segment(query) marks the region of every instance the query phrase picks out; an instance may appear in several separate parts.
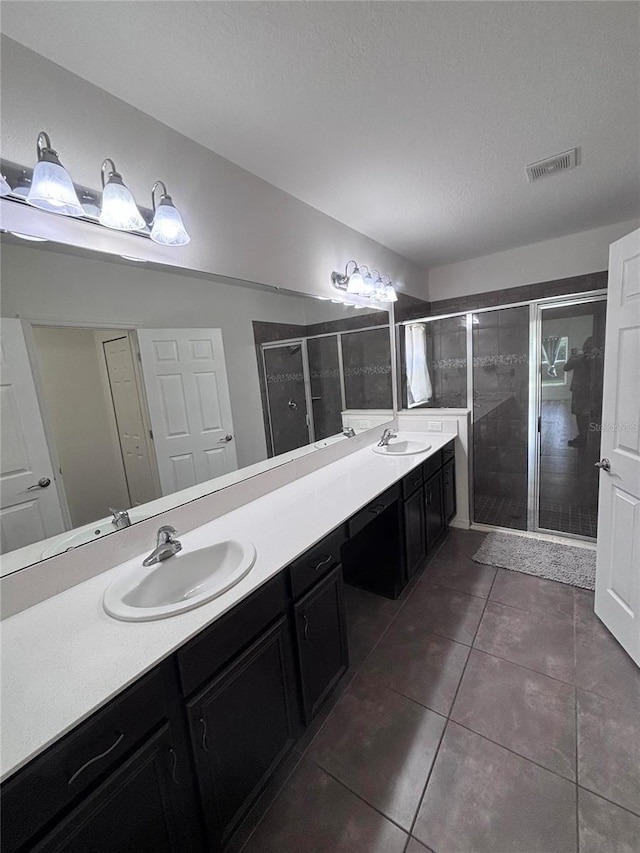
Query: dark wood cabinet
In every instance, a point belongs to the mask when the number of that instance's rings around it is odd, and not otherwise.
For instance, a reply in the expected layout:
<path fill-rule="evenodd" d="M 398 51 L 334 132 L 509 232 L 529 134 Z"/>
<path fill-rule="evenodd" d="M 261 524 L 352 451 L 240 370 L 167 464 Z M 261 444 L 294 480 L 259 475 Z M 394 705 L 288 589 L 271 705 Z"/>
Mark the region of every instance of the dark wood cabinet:
<path fill-rule="evenodd" d="M 425 524 L 427 553 L 432 549 L 445 530 L 445 524 L 443 512 L 443 504 L 442 471 L 440 470 L 431 476 L 426 482 L 424 488 Z"/>
<path fill-rule="evenodd" d="M 412 496 L 404 501 L 404 544 L 407 579 L 411 578 L 419 568 L 426 554 L 425 506 L 422 488 L 419 488 Z"/>
<path fill-rule="evenodd" d="M 452 458 L 444 464 L 442 473 L 443 475 L 443 511 L 445 524 L 449 523 L 456 513 L 455 465 L 455 463 Z"/>
<path fill-rule="evenodd" d="M 294 605 L 294 616 L 297 640 L 299 670 L 304 718 L 306 723 L 310 722 L 339 679 L 347 669 L 349 663 L 341 568 L 337 567 L 323 580 L 318 583 Z"/>
<path fill-rule="evenodd" d="M 34 847 L 27 848 L 37 853 L 111 853 L 115 851 L 135 851 L 139 853 L 185 853 L 203 850 L 198 817 L 194 806 L 190 760 L 180 738 L 173 737 L 169 724 L 165 725 L 152 736 Z"/>
<path fill-rule="evenodd" d="M 289 629 L 287 617 L 282 617 L 261 636 L 208 686 L 186 706 L 208 838 L 215 849 L 220 849 L 237 826 L 263 786 L 293 744 L 297 731 Z"/>

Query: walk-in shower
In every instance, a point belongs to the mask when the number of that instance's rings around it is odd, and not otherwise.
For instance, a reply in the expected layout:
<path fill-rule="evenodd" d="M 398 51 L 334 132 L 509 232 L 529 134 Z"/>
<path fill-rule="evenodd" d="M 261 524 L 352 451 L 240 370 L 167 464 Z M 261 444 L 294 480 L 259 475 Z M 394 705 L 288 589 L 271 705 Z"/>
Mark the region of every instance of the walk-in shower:
<path fill-rule="evenodd" d="M 406 321 L 399 326 L 399 384 L 402 408 L 449 409 L 471 409 L 472 425 L 469 447 L 473 522 L 522 530 L 559 532 L 571 536 L 596 537 L 598 474 L 594 464 L 599 458 L 600 443 L 606 295 L 598 292 L 484 309 L 452 315 Z"/>

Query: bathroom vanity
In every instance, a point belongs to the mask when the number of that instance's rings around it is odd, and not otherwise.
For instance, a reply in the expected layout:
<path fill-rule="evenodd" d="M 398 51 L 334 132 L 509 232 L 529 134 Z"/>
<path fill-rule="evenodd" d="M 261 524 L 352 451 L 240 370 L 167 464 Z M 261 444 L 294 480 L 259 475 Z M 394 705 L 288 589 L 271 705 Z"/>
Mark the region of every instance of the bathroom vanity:
<path fill-rule="evenodd" d="M 255 542 L 259 560 L 250 574 L 223 596 L 191 612 L 157 622 L 119 623 L 102 612 L 99 597 L 118 567 L 6 621 L 10 641 L 40 623 L 40 637 L 61 642 L 54 657 L 59 682 L 55 696 L 46 696 L 56 674 L 44 676 L 47 660 L 42 661 L 42 685 L 31 684 L 6 703 L 5 742 L 12 743 L 2 789 L 2 853 L 114 851 L 199 851 L 224 849 L 260 793 L 349 667 L 343 579 L 384 595 L 397 598 L 455 513 L 454 437 L 437 436 L 426 453 L 381 460 L 368 447 L 185 536 L 185 546 L 226 530 L 243 529 Z M 35 672 L 38 637 L 34 636 L 34 649 L 23 649 L 11 665 L 17 680 L 22 662 L 24 679 Z M 64 646 L 65 624 L 89 601 L 82 634 Z M 297 513 L 304 512 L 306 529 L 294 529 Z M 289 525 L 288 542 L 280 539 Z"/>

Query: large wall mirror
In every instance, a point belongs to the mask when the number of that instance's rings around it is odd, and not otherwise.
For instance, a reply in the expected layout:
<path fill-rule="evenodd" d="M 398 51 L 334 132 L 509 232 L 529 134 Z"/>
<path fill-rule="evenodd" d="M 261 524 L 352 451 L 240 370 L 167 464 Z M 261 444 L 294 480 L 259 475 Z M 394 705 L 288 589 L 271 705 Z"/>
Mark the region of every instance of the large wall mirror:
<path fill-rule="evenodd" d="M 0 515 L 4 574 L 116 531 L 120 525 L 139 521 L 276 465 L 345 438 L 343 427 L 365 430 L 391 418 L 393 409 L 389 316 L 386 310 L 335 303 L 248 282 L 235 282 L 45 242 L 29 242 L 2 234 L 2 506 Z"/>

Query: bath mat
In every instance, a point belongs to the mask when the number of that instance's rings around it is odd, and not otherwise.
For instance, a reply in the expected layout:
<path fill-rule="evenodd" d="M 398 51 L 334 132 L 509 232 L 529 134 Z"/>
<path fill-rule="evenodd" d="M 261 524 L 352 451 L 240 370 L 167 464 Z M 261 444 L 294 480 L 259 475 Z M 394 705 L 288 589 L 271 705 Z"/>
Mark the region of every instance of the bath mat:
<path fill-rule="evenodd" d="M 480 547 L 472 558 L 476 562 L 499 567 L 556 581 L 594 591 L 595 585 L 596 554 L 594 550 L 510 534 L 494 532 L 488 534 Z"/>

